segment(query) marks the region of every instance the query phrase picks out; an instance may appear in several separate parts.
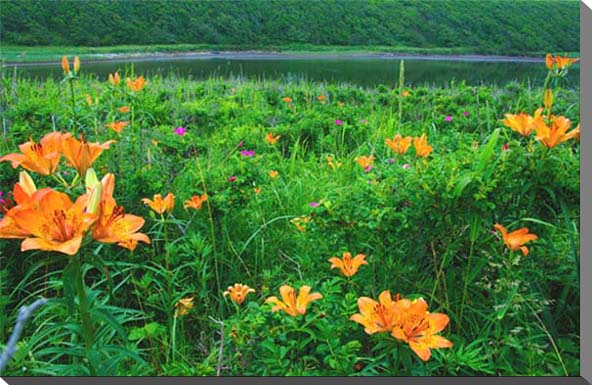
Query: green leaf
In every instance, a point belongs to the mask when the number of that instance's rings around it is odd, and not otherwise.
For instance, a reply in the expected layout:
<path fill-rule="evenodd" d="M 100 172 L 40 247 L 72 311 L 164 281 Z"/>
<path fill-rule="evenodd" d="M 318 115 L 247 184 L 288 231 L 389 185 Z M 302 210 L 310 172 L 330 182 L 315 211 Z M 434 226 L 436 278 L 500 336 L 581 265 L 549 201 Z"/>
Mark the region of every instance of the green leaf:
<path fill-rule="evenodd" d="M 147 333 L 145 329 L 146 328 L 132 328 L 130 332 L 128 338 L 128 340 L 133 341 L 140 340 L 146 337 Z"/>
<path fill-rule="evenodd" d="M 473 179 L 472 175 L 463 175 L 458 181 L 455 188 L 453 195 L 456 198 L 460 197 L 462 193 L 465 188 Z"/>
<path fill-rule="evenodd" d="M 475 171 L 478 174 L 482 174 L 487 164 L 489 163 L 490 159 L 494 153 L 495 148 L 498 140 L 500 130 L 498 127 L 492 134 L 488 142 L 481 153 L 479 163 Z"/>

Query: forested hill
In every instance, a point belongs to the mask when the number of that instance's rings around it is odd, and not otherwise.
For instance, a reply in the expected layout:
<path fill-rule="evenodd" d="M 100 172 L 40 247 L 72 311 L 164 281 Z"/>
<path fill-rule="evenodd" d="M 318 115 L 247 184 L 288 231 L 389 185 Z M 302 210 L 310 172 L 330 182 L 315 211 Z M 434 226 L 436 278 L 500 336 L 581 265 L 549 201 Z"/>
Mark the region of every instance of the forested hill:
<path fill-rule="evenodd" d="M 3 44 L 36 45 L 99 46 L 129 44 L 168 44 L 182 43 L 231 45 L 249 48 L 270 48 L 293 44 L 383 46 L 429 48 L 465 47 L 476 53 L 503 54 L 520 54 L 524 52 L 563 51 L 579 51 L 579 1 L 571 0 L 558 1 L 434 0 L 401 1 L 273 0 L 227 1 L 68 1 L 58 0 L 52 1 L 0 0 L 0 37 Z"/>

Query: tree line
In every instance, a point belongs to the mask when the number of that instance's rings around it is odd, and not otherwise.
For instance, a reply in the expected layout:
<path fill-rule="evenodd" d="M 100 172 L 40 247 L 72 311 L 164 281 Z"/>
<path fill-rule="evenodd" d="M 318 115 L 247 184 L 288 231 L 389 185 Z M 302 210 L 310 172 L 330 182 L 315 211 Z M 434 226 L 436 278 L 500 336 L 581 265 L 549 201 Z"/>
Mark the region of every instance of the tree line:
<path fill-rule="evenodd" d="M 378 0 L 359 1 L 355 0 L 275 0 L 177 1 L 103 0 L 79 1 L 1 0 L 0 5 L 0 39 L 6 44 L 29 45 L 98 46 L 132 44 L 144 45 L 157 44 L 215 44 L 260 48 L 302 44 L 346 46 L 351 45 L 429 48 L 465 48 L 476 53 L 505 54 L 519 54 L 523 52 L 562 51 L 579 51 L 579 1 L 571 0 L 548 1 L 470 0 L 402 0 L 398 1 Z"/>

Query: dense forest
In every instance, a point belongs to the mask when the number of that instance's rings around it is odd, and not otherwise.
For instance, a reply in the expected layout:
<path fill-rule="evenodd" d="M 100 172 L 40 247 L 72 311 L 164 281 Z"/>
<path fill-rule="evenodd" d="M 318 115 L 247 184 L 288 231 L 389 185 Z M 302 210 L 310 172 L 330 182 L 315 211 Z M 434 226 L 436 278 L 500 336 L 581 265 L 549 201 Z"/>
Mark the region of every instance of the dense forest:
<path fill-rule="evenodd" d="M 88 1 L 80 2 L 59 0 L 45 1 L 1 0 L 0 37 L 3 44 L 30 45 L 100 46 L 128 44 L 178 44 L 182 43 L 231 45 L 246 48 L 272 48 L 292 44 L 388 46 L 425 48 L 448 47 L 465 47 L 476 53 L 503 54 L 519 54 L 524 52 L 563 51 L 579 51 L 579 2 L 571 0 L 561 1 L 476 1 L 472 0 L 408 1 L 344 1 L 264 0 L 242 1 Z"/>

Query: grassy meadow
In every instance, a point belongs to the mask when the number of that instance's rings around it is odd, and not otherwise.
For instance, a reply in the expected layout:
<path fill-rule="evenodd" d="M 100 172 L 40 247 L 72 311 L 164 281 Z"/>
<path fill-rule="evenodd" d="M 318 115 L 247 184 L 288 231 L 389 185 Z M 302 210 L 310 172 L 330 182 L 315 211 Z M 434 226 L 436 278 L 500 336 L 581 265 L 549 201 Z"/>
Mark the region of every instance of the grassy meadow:
<path fill-rule="evenodd" d="M 20 307 L 42 297 L 48 300 L 30 317 L 4 375 L 117 375 L 242 376 L 246 375 L 417 376 L 579 375 L 579 150 L 579 91 L 565 87 L 567 64 L 553 60 L 544 88 L 513 82 L 502 86 L 405 86 L 403 66 L 398 82 L 368 89 L 346 84 L 212 78 L 202 81 L 172 76 L 143 78 L 124 67 L 111 79 L 96 79 L 69 62 L 62 81 L 25 79 L 9 73 L 2 76 L 0 169 L 0 351 L 9 338 Z"/>

